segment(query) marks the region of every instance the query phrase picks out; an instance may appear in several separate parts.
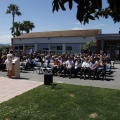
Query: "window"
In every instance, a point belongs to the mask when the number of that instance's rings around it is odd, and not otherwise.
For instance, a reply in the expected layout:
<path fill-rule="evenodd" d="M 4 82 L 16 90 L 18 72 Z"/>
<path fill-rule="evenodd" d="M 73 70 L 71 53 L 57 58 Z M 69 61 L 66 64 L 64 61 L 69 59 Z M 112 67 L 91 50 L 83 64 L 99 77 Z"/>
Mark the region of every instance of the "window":
<path fill-rule="evenodd" d="M 62 46 L 57 46 L 57 50 L 62 50 Z"/>
<path fill-rule="evenodd" d="M 15 50 L 18 50 L 18 46 L 15 46 Z"/>
<path fill-rule="evenodd" d="M 49 49 L 47 48 L 43 48 L 44 51 Z"/>
<path fill-rule="evenodd" d="M 23 50 L 23 46 L 19 46 L 19 50 Z"/>
<path fill-rule="evenodd" d="M 25 50 L 35 49 L 34 48 L 34 46 L 28 45 L 29 46 L 25 46 Z"/>
<path fill-rule="evenodd" d="M 66 46 L 66 50 L 72 50 L 72 46 Z"/>
<path fill-rule="evenodd" d="M 50 50 L 57 50 L 57 46 L 50 46 Z"/>
<path fill-rule="evenodd" d="M 58 53 L 62 53 L 62 46 L 50 46 L 50 51 L 53 52 Z"/>

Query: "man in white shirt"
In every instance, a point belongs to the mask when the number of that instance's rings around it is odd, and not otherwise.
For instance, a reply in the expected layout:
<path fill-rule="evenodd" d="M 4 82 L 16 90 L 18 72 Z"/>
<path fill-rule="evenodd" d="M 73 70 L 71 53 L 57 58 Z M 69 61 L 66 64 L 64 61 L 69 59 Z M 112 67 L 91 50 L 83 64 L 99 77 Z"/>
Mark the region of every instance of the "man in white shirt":
<path fill-rule="evenodd" d="M 82 63 L 82 67 L 80 75 L 80 79 L 82 76 L 83 73 L 84 75 L 84 81 L 86 78 L 86 74 L 89 73 L 90 67 L 89 58 L 86 57 L 84 62 Z"/>
<path fill-rule="evenodd" d="M 90 67 L 89 76 L 91 80 L 91 74 L 93 74 L 93 79 L 95 79 L 95 77 L 97 70 L 97 63 L 94 58 L 93 58 L 90 63 Z"/>
<path fill-rule="evenodd" d="M 66 69 L 69 73 L 69 80 L 72 76 L 72 72 L 74 71 L 74 61 L 70 58 L 72 57 L 68 57 L 68 60 L 66 62 Z"/>

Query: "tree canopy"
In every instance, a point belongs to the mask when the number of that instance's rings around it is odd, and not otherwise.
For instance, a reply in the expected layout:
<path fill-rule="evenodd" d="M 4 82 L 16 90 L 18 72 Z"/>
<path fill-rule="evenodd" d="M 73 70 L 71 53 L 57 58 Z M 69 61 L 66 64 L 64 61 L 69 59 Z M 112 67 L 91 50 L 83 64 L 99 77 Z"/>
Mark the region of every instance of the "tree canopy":
<path fill-rule="evenodd" d="M 11 34 L 15 36 L 19 36 L 23 34 L 23 32 L 28 33 L 31 31 L 33 31 L 31 30 L 35 27 L 34 23 L 33 23 L 29 21 L 23 21 L 22 23 L 20 22 L 14 22 L 14 30 L 13 32 L 13 27 L 9 28 L 11 29 Z"/>
<path fill-rule="evenodd" d="M 73 4 L 73 3 L 77 4 L 77 10 L 76 17 L 81 23 L 85 25 L 85 24 L 89 23 L 89 20 L 92 20 L 99 19 L 99 17 L 104 17 L 105 19 L 109 17 L 110 15 L 115 23 L 118 22 L 120 22 L 120 9 L 119 4 L 120 6 L 120 0 L 107 0 L 108 4 L 108 6 L 107 7 L 103 9 L 102 7 L 103 1 L 101 0 L 53 0 L 52 4 L 53 6 L 53 10 L 52 8 L 53 13 L 55 11 L 59 11 L 59 9 L 62 9 L 64 11 L 66 10 L 65 5 L 65 3 L 69 2 L 68 3 L 69 8 L 71 11 Z"/>
<path fill-rule="evenodd" d="M 19 7 L 15 4 L 10 4 L 7 9 L 6 14 L 12 14 L 13 20 L 13 24 L 12 22 L 13 26 L 13 36 L 15 37 L 14 33 L 14 29 L 15 21 L 14 23 L 15 15 L 20 16 L 21 14 L 20 10 L 19 12 Z"/>
<path fill-rule="evenodd" d="M 15 4 L 10 4 L 7 9 L 6 14 L 12 14 L 13 19 L 13 23 L 11 24 L 13 24 L 11 28 L 10 27 L 11 33 L 13 36 L 13 37 L 22 35 L 23 33 L 23 31 L 27 33 L 29 33 L 31 30 L 32 32 L 32 30 L 35 26 L 33 22 L 27 21 L 23 21 L 23 23 L 19 22 L 15 22 L 14 19 L 15 19 L 15 15 L 20 16 L 21 14 L 20 10 L 19 12 L 19 7 Z"/>

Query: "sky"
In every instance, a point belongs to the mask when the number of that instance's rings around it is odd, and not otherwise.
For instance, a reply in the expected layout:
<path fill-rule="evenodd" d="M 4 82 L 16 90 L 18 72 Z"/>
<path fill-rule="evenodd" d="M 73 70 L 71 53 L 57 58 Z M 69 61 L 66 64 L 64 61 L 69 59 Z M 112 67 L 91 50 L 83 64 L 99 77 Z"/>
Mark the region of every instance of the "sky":
<path fill-rule="evenodd" d="M 0 0 L 0 44 L 9 44 L 11 43 L 11 39 L 12 37 L 10 29 L 12 26 L 12 15 L 10 14 L 6 14 L 7 7 L 11 4 L 17 4 L 15 5 L 19 6 L 19 11 L 23 14 L 20 16 L 15 16 L 15 22 L 21 22 L 29 20 L 30 21 L 34 23 L 35 27 L 31 32 L 36 32 L 53 31 L 72 30 L 94 29 L 102 29 L 102 32 L 103 34 L 108 33 L 118 33 L 119 31 L 120 23 L 116 23 L 116 25 L 113 21 L 112 18 L 109 17 L 108 19 L 101 18 L 98 20 L 93 21 L 89 21 L 89 24 L 83 25 L 76 19 L 76 16 L 77 6 L 74 2 L 72 10 L 69 10 L 67 3 L 66 2 L 66 7 L 67 7 L 66 11 L 59 10 L 59 12 L 52 12 L 52 1 L 54 0 Z M 103 9 L 106 5 L 107 7 L 107 0 L 103 0 Z"/>

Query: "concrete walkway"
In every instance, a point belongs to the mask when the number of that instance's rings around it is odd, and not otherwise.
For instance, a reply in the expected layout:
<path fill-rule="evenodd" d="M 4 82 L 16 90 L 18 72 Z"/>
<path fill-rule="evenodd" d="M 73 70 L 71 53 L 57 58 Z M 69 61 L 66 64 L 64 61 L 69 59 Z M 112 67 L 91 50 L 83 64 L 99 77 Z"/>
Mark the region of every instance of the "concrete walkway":
<path fill-rule="evenodd" d="M 6 77 L 7 73 L 5 72 L 0 72 L 0 103 L 1 103 L 10 99 L 25 92 L 34 88 L 38 86 L 43 84 L 44 80 L 44 76 L 43 74 L 39 74 L 35 72 L 34 73 L 31 71 L 25 71 L 19 75 L 22 77 L 19 79 L 10 79 Z M 109 75 L 105 80 L 85 80 L 77 78 L 71 78 L 73 79 L 58 77 L 53 76 L 53 82 L 61 83 L 72 84 L 78 85 L 91 86 L 105 88 L 116 89 L 120 89 L 120 64 L 115 64 L 115 69 L 112 69 L 113 73 L 110 77 Z"/>
<path fill-rule="evenodd" d="M 30 90 L 38 86 L 43 84 L 43 82 L 31 81 L 16 79 L 17 80 L 13 79 L 10 79 L 6 77 L 0 77 L 0 103 L 1 103 L 10 99 L 25 92 Z"/>
<path fill-rule="evenodd" d="M 91 86 L 105 88 L 116 89 L 120 89 L 120 64 L 115 64 L 115 68 L 113 70 L 112 68 L 113 75 L 112 73 L 109 77 L 108 75 L 105 80 L 93 80 L 85 79 L 87 80 L 77 78 L 73 78 L 69 79 L 68 77 L 66 78 L 64 78 L 56 76 L 53 77 L 53 82 L 61 83 L 72 84 L 78 85 Z M 21 78 L 26 78 L 24 79 L 31 80 L 40 82 L 44 82 L 44 75 L 42 74 L 37 74 L 35 71 L 33 75 L 33 72 L 28 71 L 28 73 L 21 73 Z M 26 75 L 29 74 L 29 76 Z"/>

